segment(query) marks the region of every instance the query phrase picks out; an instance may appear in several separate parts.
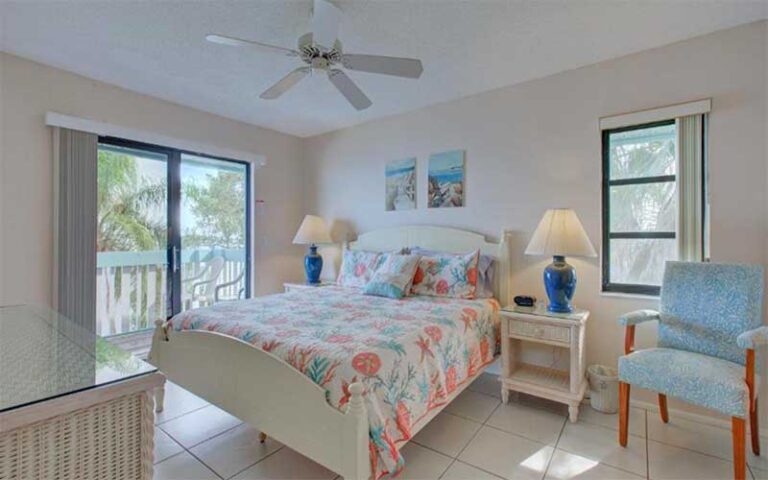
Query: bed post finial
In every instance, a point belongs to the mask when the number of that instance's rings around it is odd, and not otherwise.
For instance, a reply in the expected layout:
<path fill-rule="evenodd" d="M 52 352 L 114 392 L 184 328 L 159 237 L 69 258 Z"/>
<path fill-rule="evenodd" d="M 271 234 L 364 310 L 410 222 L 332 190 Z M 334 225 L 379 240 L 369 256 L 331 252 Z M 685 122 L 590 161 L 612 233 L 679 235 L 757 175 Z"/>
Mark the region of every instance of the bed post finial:
<path fill-rule="evenodd" d="M 345 455 L 344 462 L 344 472 L 340 472 L 345 480 L 367 480 L 371 477 L 369 451 L 368 447 L 369 441 L 369 427 L 364 398 L 365 386 L 358 381 L 349 386 L 350 398 L 345 416 L 346 422 L 344 436 Z"/>
<path fill-rule="evenodd" d="M 165 321 L 159 319 L 155 321 L 155 328 L 152 339 L 152 345 L 148 357 L 148 361 L 156 367 L 160 368 L 159 350 L 160 352 L 160 343 L 168 341 L 167 331 L 165 325 Z M 163 411 L 164 405 L 165 387 L 165 382 L 164 383 L 155 388 L 154 395 L 155 411 L 159 413 Z"/>
<path fill-rule="evenodd" d="M 365 412 L 365 407 L 363 399 L 363 395 L 365 388 L 360 382 L 356 382 L 349 385 L 350 399 L 347 413 L 354 412 Z"/>
<path fill-rule="evenodd" d="M 165 321 L 159 319 L 155 321 L 155 328 L 153 336 L 153 342 L 157 336 L 157 340 L 161 340 L 166 341 L 168 340 L 167 331 L 165 325 Z"/>
<path fill-rule="evenodd" d="M 151 343 L 152 343 L 148 358 L 149 363 L 159 368 L 159 360 L 158 355 L 160 342 L 168 341 L 167 333 L 164 320 L 155 320 L 155 328 L 153 334 Z"/>
<path fill-rule="evenodd" d="M 498 299 L 502 307 L 509 305 L 513 299 L 510 291 L 511 259 L 510 251 L 512 234 L 511 230 L 503 229 L 501 235 L 501 240 L 499 244 L 498 261 L 499 259 L 499 267 L 496 274 L 497 280 L 497 289 Z"/>

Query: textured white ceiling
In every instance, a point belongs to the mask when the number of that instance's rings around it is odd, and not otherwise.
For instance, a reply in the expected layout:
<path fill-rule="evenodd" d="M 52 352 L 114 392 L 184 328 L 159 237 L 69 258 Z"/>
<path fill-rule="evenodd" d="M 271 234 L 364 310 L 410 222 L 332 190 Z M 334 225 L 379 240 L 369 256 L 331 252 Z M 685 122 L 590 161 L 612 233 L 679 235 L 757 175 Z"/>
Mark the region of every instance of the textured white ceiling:
<path fill-rule="evenodd" d="M 311 1 L 307 0 L 207 1 L 15 1 L 0 0 L 4 17 L 0 34 L 1 50 L 173 102 L 299 136 L 309 136 L 433 104 L 563 71 L 767 17 L 765 1 L 711 0 L 523 0 L 335 0 L 345 13 L 340 33 L 345 52 L 417 57 L 424 62 L 424 75 L 417 81 L 349 71 L 349 76 L 373 99 L 373 106 L 362 112 L 355 111 L 323 76 L 310 77 L 276 101 L 260 100 L 260 93 L 298 64 L 296 59 L 207 43 L 203 36 L 213 32 L 293 47 L 298 36 L 308 30 Z"/>

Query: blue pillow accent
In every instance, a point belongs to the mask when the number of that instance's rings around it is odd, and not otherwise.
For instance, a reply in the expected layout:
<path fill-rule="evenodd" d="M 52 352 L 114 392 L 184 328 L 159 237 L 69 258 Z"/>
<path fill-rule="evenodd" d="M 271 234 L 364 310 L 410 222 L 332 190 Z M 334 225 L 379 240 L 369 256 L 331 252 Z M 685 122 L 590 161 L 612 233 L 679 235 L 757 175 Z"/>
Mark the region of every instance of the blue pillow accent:
<path fill-rule="evenodd" d="M 375 281 L 371 280 L 366 286 L 363 291 L 364 294 L 386 297 L 396 299 L 400 299 L 404 297 L 404 290 L 391 283 L 384 281 Z"/>

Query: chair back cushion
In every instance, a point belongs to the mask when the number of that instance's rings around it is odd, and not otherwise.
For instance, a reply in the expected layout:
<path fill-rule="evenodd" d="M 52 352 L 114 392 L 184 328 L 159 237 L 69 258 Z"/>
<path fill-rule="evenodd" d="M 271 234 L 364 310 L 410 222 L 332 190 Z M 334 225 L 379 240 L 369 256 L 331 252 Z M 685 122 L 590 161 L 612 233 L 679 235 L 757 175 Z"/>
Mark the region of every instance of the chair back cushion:
<path fill-rule="evenodd" d="M 745 364 L 745 351 L 738 347 L 736 339 L 739 334 L 762 325 L 763 279 L 763 267 L 759 265 L 746 265 L 690 262 L 667 262 L 661 292 L 661 320 L 659 324 L 658 341 L 659 347 L 679 349 L 713 356 L 741 364 Z"/>

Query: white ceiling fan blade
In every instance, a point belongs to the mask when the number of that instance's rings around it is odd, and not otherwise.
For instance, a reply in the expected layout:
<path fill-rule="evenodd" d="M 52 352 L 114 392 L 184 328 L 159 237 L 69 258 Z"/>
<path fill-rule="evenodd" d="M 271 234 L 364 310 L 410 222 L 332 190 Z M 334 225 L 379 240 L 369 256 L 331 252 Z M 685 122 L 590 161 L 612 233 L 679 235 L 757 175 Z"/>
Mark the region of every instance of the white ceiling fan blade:
<path fill-rule="evenodd" d="M 421 61 L 417 59 L 373 55 L 355 54 L 344 54 L 342 61 L 344 67 L 352 70 L 403 77 L 410 78 L 419 78 L 424 70 Z"/>
<path fill-rule="evenodd" d="M 279 97 L 306 76 L 308 75 L 311 69 L 310 67 L 299 67 L 288 74 L 260 95 L 260 98 L 265 99 L 275 99 Z"/>
<path fill-rule="evenodd" d="M 282 47 L 259 42 L 215 34 L 210 34 L 205 37 L 207 41 L 218 44 L 241 47 L 239 46 L 255 47 L 265 51 L 268 51 L 272 53 L 281 53 L 290 56 L 297 56 L 298 52 L 292 49 Z"/>
<path fill-rule="evenodd" d="M 326 0 L 314 0 L 312 23 L 313 42 L 328 49 L 332 49 L 337 38 L 339 26 L 341 19 L 342 13 L 340 9 Z"/>
<path fill-rule="evenodd" d="M 371 106 L 372 102 L 343 71 L 335 69 L 329 71 L 328 74 L 329 79 L 340 92 L 352 105 L 356 110 L 363 110 Z"/>

